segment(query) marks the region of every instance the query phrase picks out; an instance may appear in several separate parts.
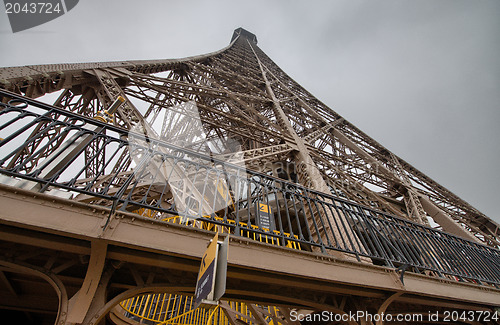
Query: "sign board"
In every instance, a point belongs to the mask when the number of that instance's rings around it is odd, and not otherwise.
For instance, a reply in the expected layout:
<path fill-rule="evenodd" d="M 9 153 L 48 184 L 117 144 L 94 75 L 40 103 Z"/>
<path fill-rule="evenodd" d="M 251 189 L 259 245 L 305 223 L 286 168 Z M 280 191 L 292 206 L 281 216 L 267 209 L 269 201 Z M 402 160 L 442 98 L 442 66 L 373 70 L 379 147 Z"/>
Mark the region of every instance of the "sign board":
<path fill-rule="evenodd" d="M 202 258 L 200 269 L 198 275 L 197 283 L 195 293 L 195 308 L 201 304 L 202 300 L 213 300 L 213 292 L 215 281 L 215 275 L 217 259 L 218 247 L 218 233 L 216 233 L 214 237 L 205 252 Z"/>
<path fill-rule="evenodd" d="M 207 304 L 214 305 L 222 297 L 225 292 L 226 286 L 227 266 L 228 252 L 229 236 L 226 236 L 224 242 L 218 244 L 218 234 L 216 234 L 203 255 L 196 286 L 195 295 L 195 301 L 194 308 L 196 308 L 202 304 Z"/>
<path fill-rule="evenodd" d="M 263 203 L 259 203 L 259 205 L 258 224 L 260 228 L 265 228 L 270 230 L 274 230 L 274 221 L 272 215 L 271 207 L 268 205 Z"/>
<path fill-rule="evenodd" d="M 217 301 L 224 295 L 226 287 L 227 269 L 228 252 L 229 240 L 229 236 L 226 237 L 223 243 L 219 245 L 219 250 L 217 260 L 216 277 L 214 289 L 214 300 Z"/>

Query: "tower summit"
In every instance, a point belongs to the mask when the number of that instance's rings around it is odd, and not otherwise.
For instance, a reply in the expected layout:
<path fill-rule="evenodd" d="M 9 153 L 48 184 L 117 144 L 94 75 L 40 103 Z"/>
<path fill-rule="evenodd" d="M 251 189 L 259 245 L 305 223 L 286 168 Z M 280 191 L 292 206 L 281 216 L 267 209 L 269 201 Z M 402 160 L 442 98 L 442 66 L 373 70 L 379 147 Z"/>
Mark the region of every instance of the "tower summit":
<path fill-rule="evenodd" d="M 257 44 L 257 39 L 256 35 L 240 27 L 240 28 L 235 29 L 235 31 L 234 31 L 231 39 L 231 43 L 236 39 L 239 37 L 248 39 L 250 41 L 255 44 Z"/>

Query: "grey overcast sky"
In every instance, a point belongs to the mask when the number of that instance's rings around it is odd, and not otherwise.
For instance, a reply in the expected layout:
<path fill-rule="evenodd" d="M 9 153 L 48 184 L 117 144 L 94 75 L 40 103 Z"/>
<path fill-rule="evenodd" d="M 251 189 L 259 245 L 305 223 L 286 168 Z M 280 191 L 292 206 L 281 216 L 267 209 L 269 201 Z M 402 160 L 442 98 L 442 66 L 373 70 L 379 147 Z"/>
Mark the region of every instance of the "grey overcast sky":
<path fill-rule="evenodd" d="M 5 11 L 0 13 L 0 66 L 13 66 L 35 64 L 167 58 L 177 58 L 215 51 L 227 45 L 235 28 L 242 27 L 256 34 L 261 48 L 285 71 L 318 98 L 379 142 L 499 223 L 500 215 L 496 206 L 499 200 L 500 130 L 500 0 L 418 0 L 242 1 L 177 1 L 81 0 L 75 8 L 60 18 L 26 31 L 12 34 Z"/>

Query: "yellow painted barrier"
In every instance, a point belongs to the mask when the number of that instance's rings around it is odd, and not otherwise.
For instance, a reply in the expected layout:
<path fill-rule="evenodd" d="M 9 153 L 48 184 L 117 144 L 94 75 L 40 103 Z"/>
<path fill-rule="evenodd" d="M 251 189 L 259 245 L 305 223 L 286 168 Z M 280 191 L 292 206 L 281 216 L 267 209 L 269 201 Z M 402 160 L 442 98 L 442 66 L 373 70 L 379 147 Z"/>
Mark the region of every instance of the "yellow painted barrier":
<path fill-rule="evenodd" d="M 156 325 L 166 325 L 170 324 L 183 325 L 230 325 L 229 321 L 221 308 L 203 309 L 204 308 L 191 309 L 193 301 L 193 297 L 182 296 L 173 294 L 162 293 L 160 294 L 150 294 L 134 297 L 121 302 L 120 305 L 129 316 L 135 317 L 152 322 Z M 298 241 L 292 240 L 292 236 L 288 233 L 284 233 L 282 237 L 279 231 L 264 228 L 260 230 L 258 226 L 240 222 L 240 231 L 239 235 L 253 240 L 273 245 L 282 246 L 298 250 L 302 249 Z M 207 220 L 184 218 L 178 215 L 162 219 L 162 221 L 189 226 L 201 229 L 223 233 L 230 233 L 230 227 L 215 224 Z M 231 308 L 236 311 L 245 315 L 251 316 L 251 312 L 245 303 L 233 302 L 228 302 Z M 153 210 L 141 208 L 133 212 L 153 219 L 158 213 Z M 278 308 L 269 305 L 267 309 L 270 315 L 278 316 Z M 226 222 L 236 226 L 236 221 L 228 219 Z M 272 319 L 269 319 L 269 325 L 280 325 L 281 323 L 276 324 Z M 223 218 L 215 217 L 215 220 L 222 222 Z M 293 235 L 293 239 L 298 239 L 297 235 Z M 207 216 L 203 217 L 207 219 L 211 217 Z M 245 321 L 242 317 L 236 316 Z M 259 230 L 265 233 L 258 232 Z"/>
<path fill-rule="evenodd" d="M 194 309 L 190 309 L 193 297 L 162 293 L 163 294 L 150 294 L 134 297 L 121 302 L 120 305 L 124 310 L 128 317 L 134 316 L 143 320 L 146 320 L 157 325 L 230 325 L 229 320 L 220 306 L 208 309 L 200 308 Z M 246 303 L 231 301 L 227 303 L 232 310 L 248 317 L 244 317 L 240 315 L 235 315 L 235 317 L 251 324 L 248 319 L 254 318 Z M 267 310 L 272 316 L 279 317 L 279 309 L 273 306 L 267 306 Z M 269 324 L 276 325 L 281 325 L 281 323 L 277 323 L 269 317 Z"/>

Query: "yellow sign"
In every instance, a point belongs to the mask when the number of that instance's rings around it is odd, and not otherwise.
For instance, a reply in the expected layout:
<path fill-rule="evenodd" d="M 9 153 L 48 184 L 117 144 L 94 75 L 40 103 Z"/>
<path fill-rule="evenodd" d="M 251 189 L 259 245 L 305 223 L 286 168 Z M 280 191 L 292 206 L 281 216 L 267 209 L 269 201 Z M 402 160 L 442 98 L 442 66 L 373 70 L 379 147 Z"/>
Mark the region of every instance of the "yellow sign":
<path fill-rule="evenodd" d="M 217 232 L 208 247 L 203 256 L 199 272 L 198 279 L 198 280 L 202 277 L 209 267 L 214 261 L 217 255 L 217 250 L 218 234 Z"/>
<path fill-rule="evenodd" d="M 262 212 L 271 214 L 269 213 L 272 213 L 270 211 L 270 207 L 268 205 L 261 203 L 259 203 L 259 210 Z"/>

